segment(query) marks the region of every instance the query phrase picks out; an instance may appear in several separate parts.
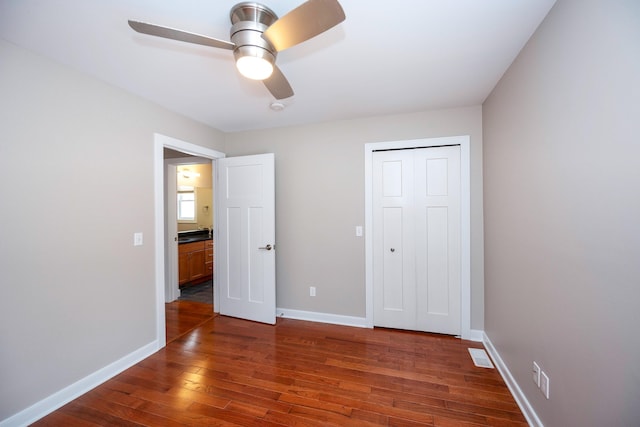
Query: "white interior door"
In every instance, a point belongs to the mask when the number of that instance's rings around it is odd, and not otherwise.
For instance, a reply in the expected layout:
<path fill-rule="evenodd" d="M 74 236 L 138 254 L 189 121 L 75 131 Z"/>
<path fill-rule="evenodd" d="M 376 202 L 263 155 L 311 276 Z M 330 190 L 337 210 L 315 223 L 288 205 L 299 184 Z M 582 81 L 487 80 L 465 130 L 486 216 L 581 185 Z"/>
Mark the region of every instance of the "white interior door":
<path fill-rule="evenodd" d="M 460 153 L 459 146 L 429 148 L 375 152 L 373 158 L 373 237 L 374 324 L 380 326 L 459 335 L 461 326 L 460 315 L 461 298 L 460 199 Z"/>
<path fill-rule="evenodd" d="M 224 158 L 217 160 L 217 219 L 216 264 L 219 289 L 220 314 L 271 324 L 275 324 L 276 315 L 275 296 L 275 203 L 274 160 L 273 153 L 249 156 Z"/>

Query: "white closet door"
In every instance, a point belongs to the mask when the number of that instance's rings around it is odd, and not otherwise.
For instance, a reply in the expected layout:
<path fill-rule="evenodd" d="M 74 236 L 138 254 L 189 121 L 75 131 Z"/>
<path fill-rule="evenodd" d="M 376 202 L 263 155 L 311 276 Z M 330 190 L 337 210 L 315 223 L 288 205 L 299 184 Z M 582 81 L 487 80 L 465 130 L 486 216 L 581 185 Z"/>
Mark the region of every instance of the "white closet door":
<path fill-rule="evenodd" d="M 418 310 L 415 329 L 425 331 L 459 335 L 460 331 L 461 272 L 460 229 L 460 146 L 450 146 L 414 150 L 415 172 L 415 196 L 414 200 L 416 233 L 416 270 Z"/>
<path fill-rule="evenodd" d="M 409 150 L 395 151 L 375 152 L 373 156 L 373 197 L 374 261 L 373 265 L 374 275 L 374 319 L 376 325 L 394 328 L 411 329 L 416 317 L 416 305 L 415 300 L 416 290 L 414 246 L 414 216 L 413 153 Z"/>
<path fill-rule="evenodd" d="M 460 271 L 461 263 L 460 240 L 460 146 L 443 147 L 377 152 L 373 156 L 374 182 L 373 187 L 374 283 L 374 324 L 378 326 L 434 332 L 458 335 L 460 331 Z"/>

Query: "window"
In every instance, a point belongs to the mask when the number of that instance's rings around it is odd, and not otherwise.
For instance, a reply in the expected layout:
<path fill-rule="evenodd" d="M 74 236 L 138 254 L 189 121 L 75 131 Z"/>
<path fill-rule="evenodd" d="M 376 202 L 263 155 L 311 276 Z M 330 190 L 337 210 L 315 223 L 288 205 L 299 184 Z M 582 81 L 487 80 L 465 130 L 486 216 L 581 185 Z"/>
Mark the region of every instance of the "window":
<path fill-rule="evenodd" d="M 196 222 L 196 214 L 195 191 L 185 191 L 183 192 L 178 192 L 177 197 L 177 217 L 178 221 L 185 222 Z"/>

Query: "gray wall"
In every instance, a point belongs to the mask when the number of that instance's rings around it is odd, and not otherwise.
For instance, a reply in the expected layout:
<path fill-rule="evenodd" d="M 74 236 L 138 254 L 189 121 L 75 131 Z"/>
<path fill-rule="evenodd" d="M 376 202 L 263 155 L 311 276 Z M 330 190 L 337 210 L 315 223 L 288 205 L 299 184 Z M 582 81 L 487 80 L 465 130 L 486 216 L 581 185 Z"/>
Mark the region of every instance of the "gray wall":
<path fill-rule="evenodd" d="M 640 335 L 637 322 L 640 299 L 640 136 L 640 1 L 573 1 L 559 0 L 483 106 L 485 206 L 485 330 L 546 426 L 637 426 L 640 422 Z M 550 400 L 546 400 L 531 381 L 532 362 L 536 360 L 550 377 Z"/>
<path fill-rule="evenodd" d="M 153 135 L 157 132 L 220 150 L 223 146 L 223 134 L 179 116 L 0 40 L 0 193 L 3 199 L 0 214 L 0 421 L 36 402 L 155 340 Z M 132 247 L 133 232 L 144 232 L 144 246 Z"/>
<path fill-rule="evenodd" d="M 364 225 L 364 143 L 459 135 L 471 135 L 471 206 L 472 270 L 471 274 L 472 298 L 472 329 L 483 329 L 483 317 L 482 162 L 481 107 L 473 107 L 353 120 L 277 129 L 226 134 L 226 154 L 231 155 L 255 154 L 269 152 L 275 153 L 276 177 L 277 305 L 282 308 L 360 317 L 365 317 L 365 260 L 364 239 L 355 237 L 354 229 L 355 225 Z M 312 285 L 317 287 L 317 297 L 310 297 L 308 288 Z"/>

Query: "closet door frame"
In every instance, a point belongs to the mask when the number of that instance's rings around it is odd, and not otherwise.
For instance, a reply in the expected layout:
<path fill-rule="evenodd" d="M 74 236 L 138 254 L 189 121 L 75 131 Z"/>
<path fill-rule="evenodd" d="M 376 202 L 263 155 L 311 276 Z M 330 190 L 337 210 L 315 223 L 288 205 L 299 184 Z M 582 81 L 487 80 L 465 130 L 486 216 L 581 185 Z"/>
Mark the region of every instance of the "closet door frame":
<path fill-rule="evenodd" d="M 471 328 L 471 310 L 470 251 L 471 247 L 470 234 L 470 135 L 383 142 L 365 144 L 365 263 L 366 316 L 365 321 L 367 327 L 374 328 L 373 275 L 373 182 L 372 164 L 374 151 L 384 150 L 459 145 L 460 149 L 461 187 L 460 215 L 461 221 L 461 270 L 460 274 L 461 282 L 461 338 L 472 340 L 482 340 Z"/>

